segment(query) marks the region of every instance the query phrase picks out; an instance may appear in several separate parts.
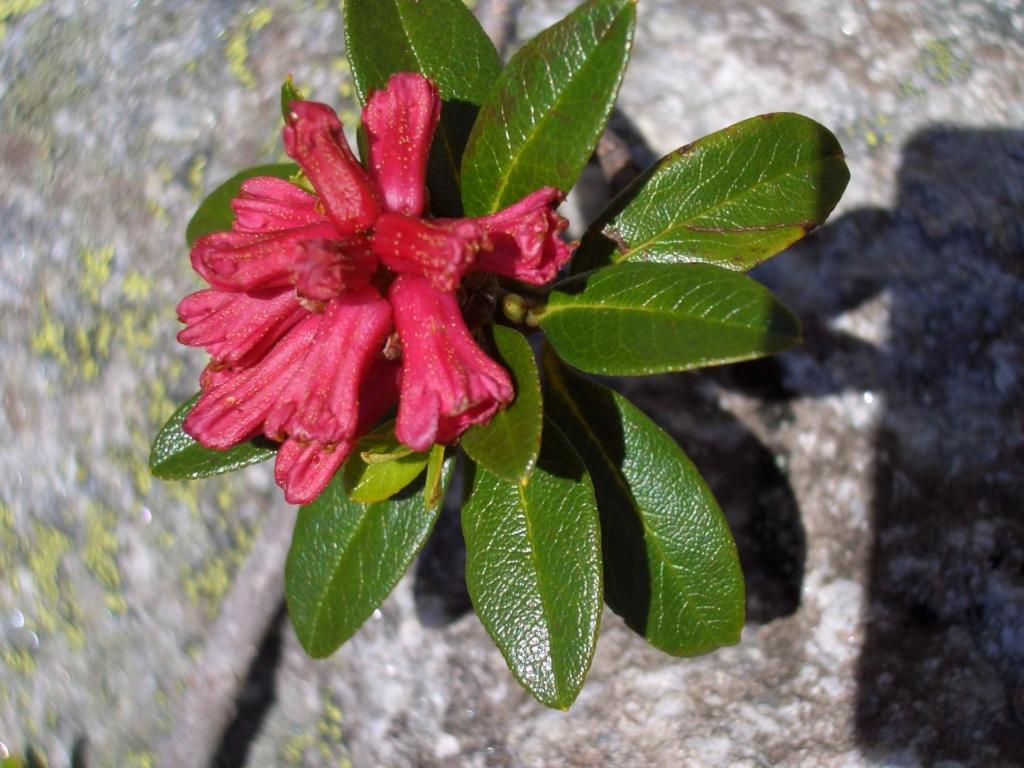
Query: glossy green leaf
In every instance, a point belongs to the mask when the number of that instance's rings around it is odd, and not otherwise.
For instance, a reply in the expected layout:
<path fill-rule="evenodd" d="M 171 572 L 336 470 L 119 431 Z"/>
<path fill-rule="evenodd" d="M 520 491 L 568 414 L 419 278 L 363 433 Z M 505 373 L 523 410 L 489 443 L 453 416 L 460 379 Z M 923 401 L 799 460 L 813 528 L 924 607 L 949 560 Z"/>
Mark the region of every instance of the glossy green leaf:
<path fill-rule="evenodd" d="M 498 353 L 498 360 L 511 374 L 516 395 L 512 404 L 495 415 L 489 423 L 472 427 L 463 434 L 461 444 L 466 453 L 477 463 L 507 480 L 515 481 L 526 478 L 534 467 L 540 448 L 543 419 L 539 374 L 533 352 L 529 343 L 521 333 L 505 326 L 495 325 L 493 329 L 494 343 Z"/>
<path fill-rule="evenodd" d="M 842 150 L 833 133 L 815 121 L 797 114 L 779 112 L 748 119 L 703 138 L 666 156 L 624 190 L 610 205 L 586 234 L 574 261 L 574 273 L 627 260 L 670 263 L 705 262 L 736 270 L 745 270 L 778 253 L 824 222 L 839 200 L 850 178 Z"/>
<path fill-rule="evenodd" d="M 463 160 L 463 201 L 468 215 L 489 214 L 544 186 L 552 186 L 568 192 L 591 155 L 611 112 L 628 58 L 636 16 L 636 0 L 591 0 L 523 46 L 510 61 L 481 110 L 473 129 Z"/>
<path fill-rule="evenodd" d="M 467 550 L 466 581 L 475 610 L 518 681 L 543 704 L 567 710 L 580 691 L 592 659 L 600 621 L 602 590 L 599 522 L 591 482 L 579 457 L 554 423 L 546 421 L 540 460 L 526 483 L 509 482 L 468 461 L 466 468 L 466 498 L 462 512 L 462 526 Z"/>
<path fill-rule="evenodd" d="M 341 471 L 345 489 L 352 501 L 363 503 L 372 503 L 388 499 L 406 487 L 421 474 L 427 464 L 428 452 L 414 452 L 398 442 L 394 435 L 393 419 L 362 438 L 356 448 L 346 461 Z"/>
<path fill-rule="evenodd" d="M 424 490 L 424 506 L 427 511 L 432 511 L 438 507 L 444 499 L 444 488 L 442 482 L 442 472 L 445 456 L 445 449 L 443 445 L 435 444 L 429 452 Z"/>
<path fill-rule="evenodd" d="M 182 430 L 182 423 L 200 395 L 196 394 L 179 408 L 168 420 L 158 433 L 152 445 L 149 460 L 150 469 L 154 476 L 167 480 L 181 480 L 203 478 L 235 470 L 261 462 L 275 455 L 277 446 L 270 442 L 247 441 L 225 451 L 212 450 L 201 445 Z"/>
<path fill-rule="evenodd" d="M 683 370 L 755 358 L 783 350 L 799 338 L 799 324 L 796 318 L 761 285 L 745 275 L 708 264 L 660 264 L 626 263 L 564 280 L 552 293 L 538 321 L 558 354 L 578 369 L 609 375 L 637 375 Z"/>
<path fill-rule="evenodd" d="M 424 511 L 419 489 L 415 487 L 389 501 L 366 505 L 353 502 L 347 497 L 340 476 L 336 476 L 317 500 L 300 509 L 285 570 L 285 589 L 288 611 L 298 639 L 309 654 L 317 659 L 328 656 L 350 637 L 383 601 L 398 582 L 426 541 L 437 518 L 437 511 Z M 453 462 L 449 459 L 444 470 L 444 483 L 448 482 Z"/>
<path fill-rule="evenodd" d="M 557 422 L 584 459 L 594 483 L 601 521 L 606 603 L 657 648 L 674 655 L 695 655 L 738 642 L 744 619 L 744 582 L 736 548 L 723 513 L 698 471 L 674 440 L 620 394 L 571 372 L 548 347 L 544 355 L 546 412 Z"/>
<path fill-rule="evenodd" d="M 238 194 L 244 181 L 255 176 L 271 176 L 288 179 L 298 173 L 299 169 L 297 165 L 289 163 L 258 166 L 247 169 L 237 174 L 216 188 L 200 205 L 188 224 L 186 231 L 186 241 L 190 248 L 200 236 L 216 232 L 230 230 L 234 219 L 234 213 L 230 206 L 231 202 Z"/>
<path fill-rule="evenodd" d="M 437 84 L 443 103 L 442 115 L 431 151 L 428 168 L 428 182 L 433 213 L 440 216 L 460 216 L 462 212 L 460 185 L 461 158 L 477 111 L 497 77 L 501 67 L 497 52 L 473 15 L 461 0 L 345 0 L 345 31 L 347 52 L 359 101 L 365 104 L 371 91 L 385 86 L 391 75 L 400 72 L 420 72 Z"/>

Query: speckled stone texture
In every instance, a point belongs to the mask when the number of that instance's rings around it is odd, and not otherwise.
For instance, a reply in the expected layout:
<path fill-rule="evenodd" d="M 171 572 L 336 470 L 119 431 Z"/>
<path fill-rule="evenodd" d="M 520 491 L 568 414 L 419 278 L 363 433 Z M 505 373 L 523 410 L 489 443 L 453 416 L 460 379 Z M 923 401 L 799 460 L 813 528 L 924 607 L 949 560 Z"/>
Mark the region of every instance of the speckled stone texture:
<path fill-rule="evenodd" d="M 1012 766 L 1024 764 L 1024 335 L 1024 10 L 1013 0 L 783 2 L 644 0 L 617 123 L 646 160 L 755 113 L 791 109 L 833 127 L 848 154 L 853 181 L 829 225 L 755 273 L 801 315 L 806 343 L 774 361 L 622 384 L 625 391 L 679 439 L 710 480 L 734 528 L 748 580 L 750 622 L 739 645 L 695 660 L 674 660 L 651 650 L 607 612 L 591 678 L 569 714 L 544 710 L 515 685 L 461 591 L 458 520 L 446 519 L 413 573 L 358 635 L 329 662 L 307 660 L 286 624 L 268 639 L 261 662 L 265 679 L 250 721 L 233 734 L 231 765 L 386 766 Z M 198 283 L 189 271 L 181 233 L 199 197 L 236 169 L 279 157 L 276 87 L 288 71 L 316 97 L 353 109 L 336 2 L 43 1 L 0 4 L 0 399 L 0 755 L 34 744 L 62 767 L 76 748 L 90 766 L 150 766 L 184 678 L 268 505 L 281 503 L 264 466 L 235 478 L 188 485 L 151 483 L 144 467 L 153 429 L 194 389 L 202 357 L 175 345 L 174 303 Z M 571 9 L 572 0 L 532 0 L 520 14 L 516 37 L 522 41 Z M 574 201 L 584 211 L 601 204 L 590 185 Z"/>

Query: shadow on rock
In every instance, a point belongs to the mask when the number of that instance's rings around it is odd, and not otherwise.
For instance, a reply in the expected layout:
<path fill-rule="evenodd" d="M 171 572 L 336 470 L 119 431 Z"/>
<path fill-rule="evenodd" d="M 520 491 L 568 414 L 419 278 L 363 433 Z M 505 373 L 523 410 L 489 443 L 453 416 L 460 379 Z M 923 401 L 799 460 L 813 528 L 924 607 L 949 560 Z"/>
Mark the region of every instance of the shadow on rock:
<path fill-rule="evenodd" d="M 917 134 L 904 146 L 896 207 L 892 210 L 863 210 L 847 214 L 758 274 L 805 318 L 806 345 L 783 359 L 802 397 L 854 391 L 882 401 L 877 427 L 865 635 L 857 672 L 856 736 L 868 755 L 905 755 L 910 762 L 953 760 L 984 766 L 1024 764 L 1024 521 L 1020 514 L 1024 488 L 1024 385 L 1024 316 L 1024 132 L 933 127 Z M 868 342 L 833 327 L 828 318 L 882 311 L 890 318 L 885 339 Z"/>

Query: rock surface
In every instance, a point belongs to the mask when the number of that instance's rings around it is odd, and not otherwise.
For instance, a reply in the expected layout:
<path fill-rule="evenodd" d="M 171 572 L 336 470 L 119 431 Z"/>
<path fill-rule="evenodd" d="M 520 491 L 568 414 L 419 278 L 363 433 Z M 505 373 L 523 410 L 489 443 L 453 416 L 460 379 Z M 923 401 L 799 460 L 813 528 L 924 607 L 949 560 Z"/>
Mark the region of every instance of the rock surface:
<path fill-rule="evenodd" d="M 1024 763 L 1024 395 L 1024 222 L 1024 30 L 1024 13 L 1013 0 L 911 2 L 772 3 L 644 0 L 618 119 L 635 131 L 638 154 L 649 159 L 754 113 L 800 111 L 835 129 L 848 155 L 853 182 L 829 225 L 755 273 L 802 316 L 806 344 L 772 362 L 624 384 L 623 389 L 679 439 L 712 483 L 735 530 L 748 580 L 750 622 L 739 645 L 699 659 L 671 660 L 646 646 L 608 612 L 590 679 L 570 713 L 543 710 L 516 686 L 460 591 L 458 521 L 447 520 L 417 567 L 364 629 L 329 662 L 307 660 L 286 624 L 268 639 L 263 659 L 267 678 L 232 746 L 231 765 L 482 766 L 703 766 L 1018 765 Z M 230 580 L 277 494 L 264 466 L 229 480 L 183 485 L 152 483 L 144 467 L 149 437 L 175 404 L 192 393 L 202 360 L 174 343 L 174 303 L 197 283 L 188 270 L 181 234 L 197 199 L 236 169 L 278 157 L 276 89 L 288 71 L 316 97 L 353 109 L 337 3 L 284 0 L 260 3 L 31 0 L 0 5 L 0 339 L 3 448 L 0 452 L 0 755 L 35 745 L 57 767 L 84 753 L 87 766 L 152 766 L 175 699 Z M 567 13 L 573 0 L 531 0 L 518 17 L 520 42 Z"/>

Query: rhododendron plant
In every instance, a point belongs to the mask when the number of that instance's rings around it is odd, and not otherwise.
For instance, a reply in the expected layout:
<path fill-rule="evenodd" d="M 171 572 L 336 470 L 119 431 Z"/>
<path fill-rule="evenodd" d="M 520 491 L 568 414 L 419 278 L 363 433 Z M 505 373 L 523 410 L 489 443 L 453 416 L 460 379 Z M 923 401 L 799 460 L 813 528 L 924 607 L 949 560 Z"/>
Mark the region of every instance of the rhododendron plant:
<path fill-rule="evenodd" d="M 185 298 L 179 306 L 179 317 L 187 327 L 177 336 L 182 343 L 206 348 L 211 356 L 200 397 L 182 423 L 184 431 L 205 447 L 222 451 L 259 434 L 279 443 L 274 476 L 291 504 L 315 501 L 362 436 L 398 401 L 397 439 L 415 451 L 455 441 L 468 427 L 485 422 L 515 397 L 509 374 L 482 351 L 465 326 L 455 295 L 466 272 L 489 271 L 538 284 L 551 280 L 570 255 L 570 248 L 558 238 L 566 223 L 554 210 L 563 197 L 556 189 L 542 189 L 507 209 L 478 219 L 425 219 L 427 157 L 442 106 L 437 87 L 420 73 L 397 73 L 369 99 L 361 120 L 369 138 L 366 170 L 351 152 L 336 113 L 327 105 L 296 99 L 288 101 L 283 143 L 314 191 L 274 177 L 256 176 L 245 180 L 231 205 L 235 215 L 232 230 L 201 236 L 192 247 L 192 266 L 212 287 Z"/>
<path fill-rule="evenodd" d="M 636 14 L 635 0 L 591 0 L 523 46 L 503 69 L 494 48 L 461 0 L 419 0 L 392 17 L 375 15 L 374 0 L 347 0 L 346 45 L 361 102 L 360 162 L 331 106 L 304 98 L 289 77 L 282 89 L 283 146 L 293 163 L 256 167 L 225 182 L 200 206 L 187 231 L 193 267 L 209 286 L 181 300 L 179 341 L 210 354 L 197 395 L 174 414 L 155 441 L 150 464 L 157 475 L 171 480 L 207 476 L 275 457 L 274 476 L 288 502 L 301 505 L 285 576 L 289 613 L 300 641 L 313 656 L 327 656 L 358 629 L 394 586 L 429 536 L 457 459 L 462 463 L 461 515 L 466 548 L 466 580 L 476 611 L 522 685 L 547 706 L 568 707 L 581 689 L 593 653 L 603 600 L 651 643 L 669 653 L 688 656 L 737 641 L 744 615 L 742 574 L 727 524 L 703 479 L 675 442 L 623 396 L 580 374 L 645 375 L 750 359 L 782 350 L 800 335 L 796 319 L 744 271 L 793 243 L 827 218 L 848 181 L 842 151 L 830 132 L 807 118 L 782 112 L 741 122 L 665 156 L 612 201 L 578 243 L 567 242 L 560 206 L 605 129 L 630 51 Z"/>

